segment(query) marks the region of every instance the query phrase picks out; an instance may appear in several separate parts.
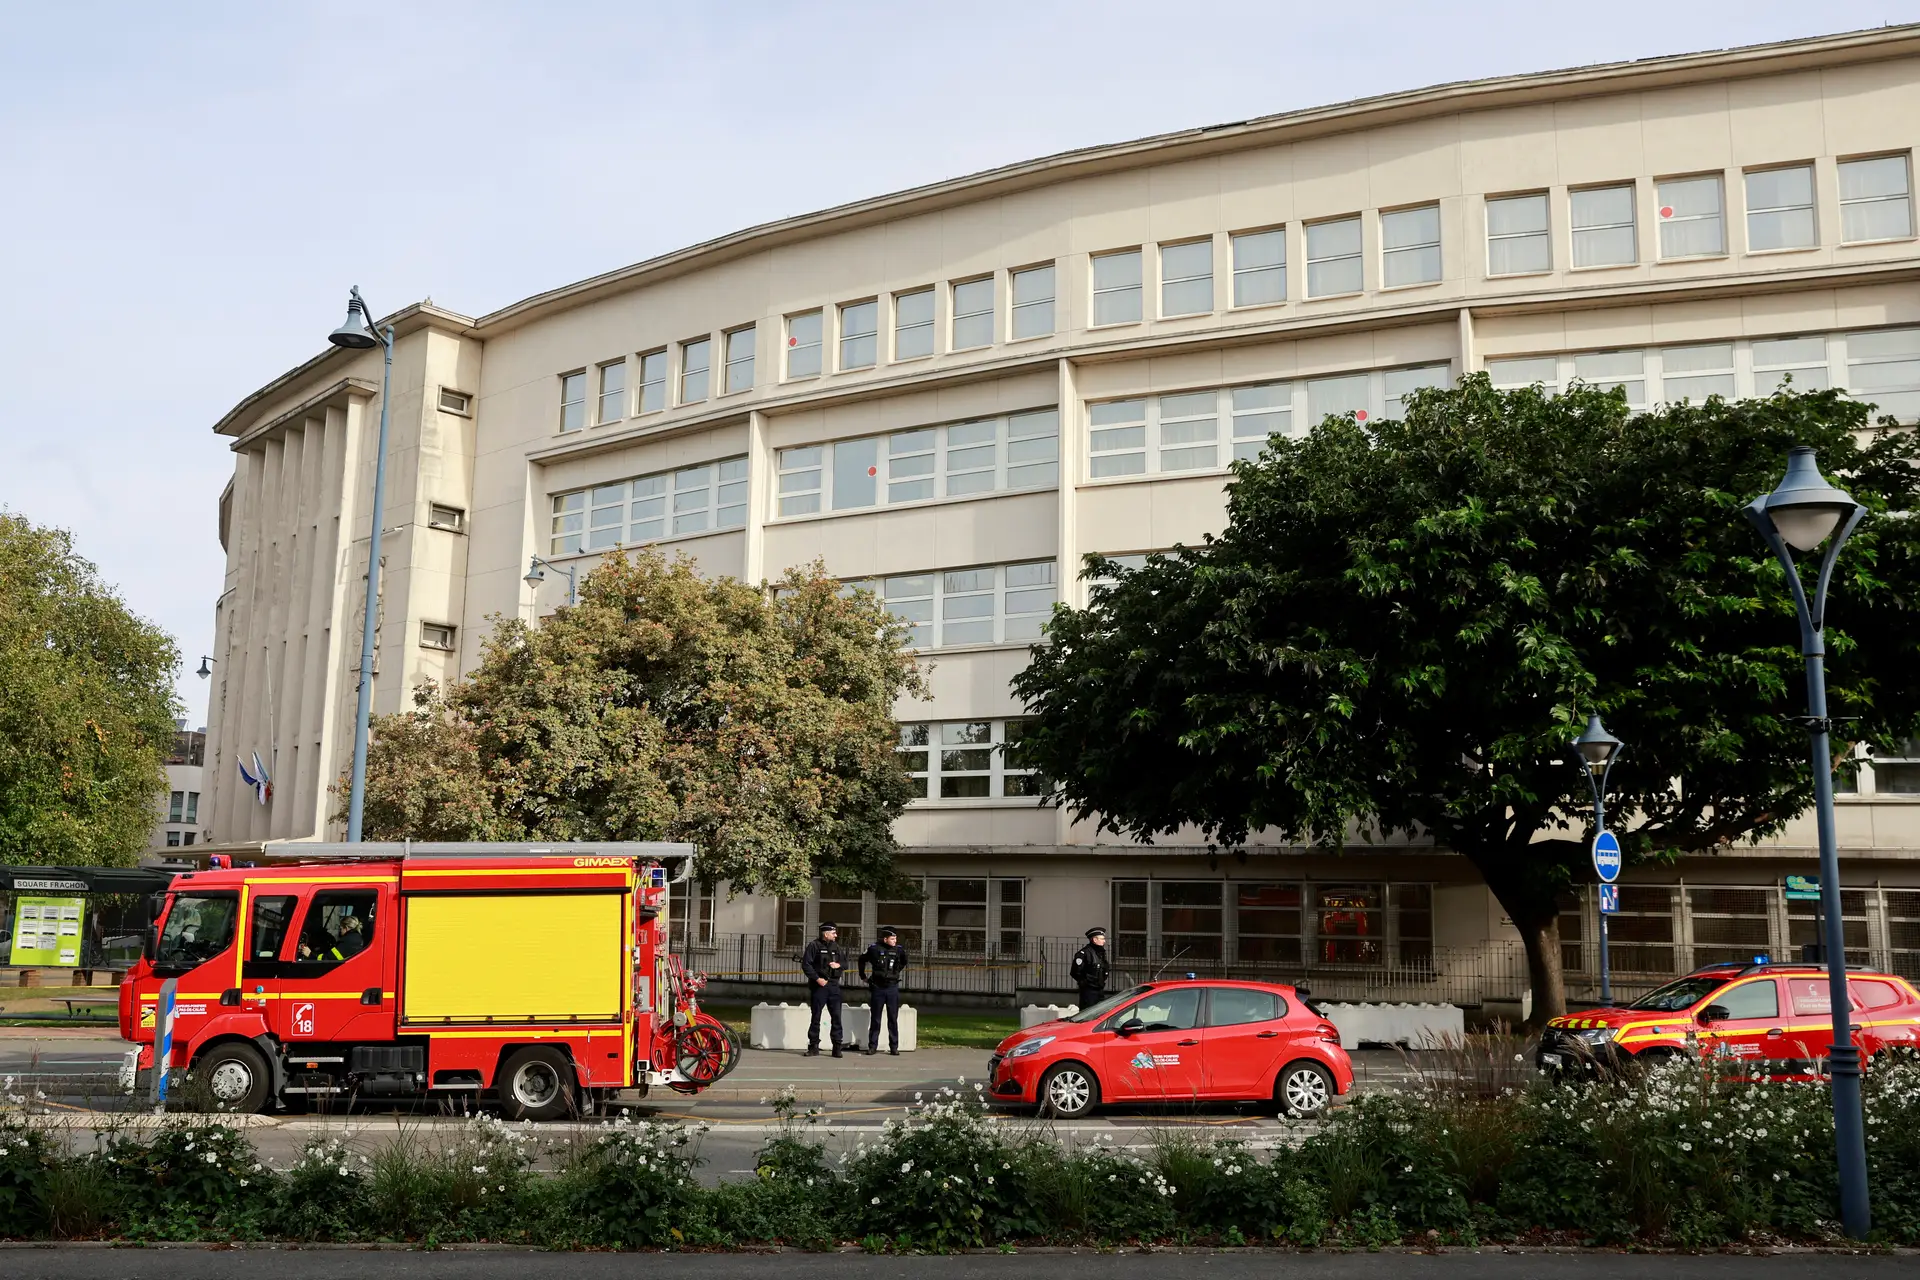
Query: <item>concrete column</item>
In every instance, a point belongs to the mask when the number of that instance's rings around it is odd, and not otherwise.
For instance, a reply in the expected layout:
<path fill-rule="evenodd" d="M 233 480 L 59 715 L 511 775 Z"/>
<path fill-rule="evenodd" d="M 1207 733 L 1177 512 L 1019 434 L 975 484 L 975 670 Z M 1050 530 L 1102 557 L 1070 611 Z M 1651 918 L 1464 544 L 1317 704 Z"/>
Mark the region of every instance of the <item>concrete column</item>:
<path fill-rule="evenodd" d="M 765 579 L 765 528 L 773 500 L 772 485 L 775 463 L 768 441 L 767 414 L 757 409 L 749 413 L 747 456 L 748 473 L 747 508 L 741 578 L 748 585 L 757 585 Z"/>

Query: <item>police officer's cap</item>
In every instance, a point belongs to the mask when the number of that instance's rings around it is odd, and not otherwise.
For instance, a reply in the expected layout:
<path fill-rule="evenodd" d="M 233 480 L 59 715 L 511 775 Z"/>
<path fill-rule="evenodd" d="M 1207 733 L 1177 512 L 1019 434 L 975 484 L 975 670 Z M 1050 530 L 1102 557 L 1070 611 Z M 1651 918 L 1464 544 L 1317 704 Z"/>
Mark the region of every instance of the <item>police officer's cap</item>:
<path fill-rule="evenodd" d="M 837 931 L 837 927 L 833 922 L 827 921 L 821 921 L 818 927 L 819 932 L 823 934 L 829 931 Z"/>
<path fill-rule="evenodd" d="M 1102 927 L 1094 927 L 1087 930 L 1085 936 L 1090 940 L 1097 936 L 1103 936 L 1107 931 Z"/>
<path fill-rule="evenodd" d="M 883 938 L 898 938 L 898 933 L 896 929 L 890 926 L 883 926 L 878 931 L 877 936 Z"/>

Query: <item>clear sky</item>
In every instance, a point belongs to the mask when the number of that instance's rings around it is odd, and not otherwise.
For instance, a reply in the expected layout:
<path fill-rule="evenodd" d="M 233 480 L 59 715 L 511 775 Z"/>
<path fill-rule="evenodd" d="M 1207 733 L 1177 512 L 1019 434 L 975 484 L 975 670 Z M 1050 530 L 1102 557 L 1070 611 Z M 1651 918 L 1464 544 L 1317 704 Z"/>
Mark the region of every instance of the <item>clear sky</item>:
<path fill-rule="evenodd" d="M 0 0 L 0 508 L 67 528 L 134 608 L 174 633 L 186 658 L 179 686 L 188 717 L 203 724 L 207 687 L 190 673 L 212 645 L 212 607 L 224 574 L 215 510 L 232 458 L 211 425 L 243 396 L 320 350 L 356 282 L 379 314 L 427 296 L 466 315 L 751 224 L 1053 152 L 1442 82 L 1716 48 L 1920 20 L 1920 0 L 1671 0 L 1306 3 L 969 1 L 957 4 L 567 2 L 177 3 Z"/>

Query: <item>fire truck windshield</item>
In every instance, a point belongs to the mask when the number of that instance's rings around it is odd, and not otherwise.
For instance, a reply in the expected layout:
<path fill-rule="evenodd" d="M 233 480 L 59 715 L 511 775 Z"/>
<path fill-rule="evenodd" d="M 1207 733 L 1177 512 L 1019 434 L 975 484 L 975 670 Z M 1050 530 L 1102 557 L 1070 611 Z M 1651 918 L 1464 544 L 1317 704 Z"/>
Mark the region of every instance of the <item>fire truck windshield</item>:
<path fill-rule="evenodd" d="M 214 892 L 201 894 L 176 894 L 159 940 L 155 960 L 155 971 L 181 973 L 220 954 L 233 940 L 238 905 L 236 892 Z"/>

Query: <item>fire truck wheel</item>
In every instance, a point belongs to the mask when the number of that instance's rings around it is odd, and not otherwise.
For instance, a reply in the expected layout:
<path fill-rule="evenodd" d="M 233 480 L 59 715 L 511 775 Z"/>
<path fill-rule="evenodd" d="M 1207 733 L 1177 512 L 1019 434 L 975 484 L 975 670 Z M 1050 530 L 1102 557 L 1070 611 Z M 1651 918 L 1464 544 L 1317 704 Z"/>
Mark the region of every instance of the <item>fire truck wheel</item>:
<path fill-rule="evenodd" d="M 193 1074 L 204 1083 L 214 1109 L 232 1113 L 254 1113 L 262 1111 L 268 1099 L 270 1080 L 268 1066 L 261 1054 L 249 1044 L 230 1042 L 218 1045 L 202 1056 L 195 1066 Z"/>
<path fill-rule="evenodd" d="M 546 1121 L 564 1118 L 574 1113 L 576 1105 L 574 1072 L 570 1060 L 557 1050 L 545 1047 L 522 1048 L 508 1056 L 502 1067 L 498 1089 L 503 1116 L 510 1120 Z"/>

